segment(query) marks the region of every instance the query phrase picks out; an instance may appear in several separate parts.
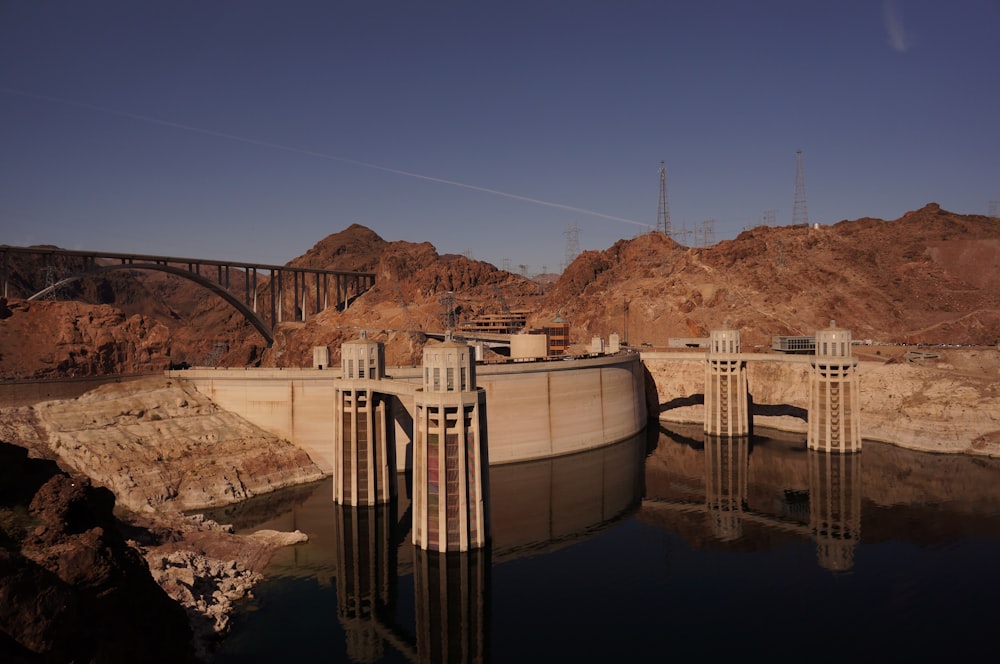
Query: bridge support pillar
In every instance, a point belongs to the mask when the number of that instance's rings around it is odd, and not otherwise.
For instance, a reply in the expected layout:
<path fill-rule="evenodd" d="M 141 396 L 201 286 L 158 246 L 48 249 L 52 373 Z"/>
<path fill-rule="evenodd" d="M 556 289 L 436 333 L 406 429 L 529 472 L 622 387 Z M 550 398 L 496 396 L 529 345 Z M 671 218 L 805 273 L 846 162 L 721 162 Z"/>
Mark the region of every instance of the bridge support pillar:
<path fill-rule="evenodd" d="M 342 379 L 335 388 L 333 498 L 339 505 L 368 506 L 389 502 L 394 498 L 395 482 L 394 445 L 388 420 L 388 397 L 378 391 L 378 382 L 384 375 L 384 348 L 382 344 L 367 339 L 364 334 L 359 340 L 342 344 L 341 351 Z"/>
<path fill-rule="evenodd" d="M 851 354 L 851 334 L 849 330 L 837 329 L 832 321 L 830 328 L 816 332 L 816 352 L 811 361 L 812 372 L 810 386 L 807 445 L 809 449 L 838 453 L 861 452 L 859 389 L 856 373 L 857 360 Z"/>
<path fill-rule="evenodd" d="M 476 387 L 474 348 L 451 340 L 449 335 L 444 342 L 425 347 L 423 358 L 424 377 L 422 390 L 418 391 L 415 399 L 413 477 L 413 543 L 417 548 L 442 552 L 466 551 L 485 547 L 489 538 L 486 392 Z"/>
<path fill-rule="evenodd" d="M 709 435 L 726 437 L 745 436 L 750 435 L 750 422 L 746 363 L 741 357 L 739 330 L 713 330 L 710 334 L 710 343 L 706 361 L 705 402 L 705 419 L 704 432 Z"/>
<path fill-rule="evenodd" d="M 835 454 L 808 449 L 809 460 L 810 516 L 810 526 L 817 548 L 817 557 L 819 565 L 831 571 L 847 571 L 853 567 L 855 547 L 860 540 L 861 512 L 861 454 Z"/>

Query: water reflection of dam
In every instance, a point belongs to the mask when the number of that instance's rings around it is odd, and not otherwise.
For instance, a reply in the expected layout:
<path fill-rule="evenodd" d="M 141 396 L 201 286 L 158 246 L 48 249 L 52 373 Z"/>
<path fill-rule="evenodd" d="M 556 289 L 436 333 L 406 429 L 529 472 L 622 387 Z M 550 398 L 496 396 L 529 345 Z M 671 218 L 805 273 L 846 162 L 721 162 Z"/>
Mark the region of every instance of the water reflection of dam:
<path fill-rule="evenodd" d="M 379 661 L 388 645 L 413 661 L 483 661 L 488 658 L 491 567 L 516 559 L 544 554 L 593 536 L 633 513 L 641 501 L 646 440 L 645 433 L 618 444 L 563 457 L 492 467 L 490 476 L 493 537 L 490 547 L 466 552 L 428 552 L 414 546 L 410 537 L 412 488 L 405 474 L 397 475 L 397 502 L 373 507 L 342 506 L 330 502 L 330 479 L 314 485 L 308 495 L 298 491 L 296 502 L 272 519 L 241 522 L 240 512 L 254 512 L 253 501 L 208 515 L 212 518 L 255 528 L 295 529 L 305 520 L 324 524 L 320 530 L 310 528 L 310 542 L 277 553 L 268 574 L 275 577 L 314 578 L 337 585 L 337 619 L 345 633 L 350 661 Z M 404 606 L 400 604 L 399 577 L 412 576 L 414 597 Z"/>
<path fill-rule="evenodd" d="M 413 661 L 484 661 L 488 656 L 491 563 L 549 551 L 597 532 L 635 507 L 641 496 L 641 471 L 645 445 L 644 437 L 636 437 L 624 443 L 559 459 L 552 459 L 494 468 L 491 477 L 494 527 L 492 548 L 444 553 L 423 550 L 409 544 L 410 518 L 395 519 L 395 504 L 364 508 L 333 506 L 339 532 L 337 546 L 338 617 L 347 635 L 351 661 L 375 661 L 380 658 L 386 641 Z M 415 632 L 412 636 L 394 620 L 399 610 L 394 584 L 398 572 L 413 572 Z M 400 511 L 408 516 L 411 512 L 405 485 L 399 487 Z"/>
<path fill-rule="evenodd" d="M 853 567 L 854 550 L 860 539 L 861 513 L 861 454 L 832 454 L 810 450 L 785 450 L 778 454 L 775 448 L 753 446 L 747 437 L 727 438 L 706 435 L 693 428 L 683 434 L 669 433 L 667 444 L 661 443 L 645 465 L 646 492 L 641 511 L 654 520 L 671 522 L 670 513 L 686 514 L 701 513 L 705 515 L 703 530 L 719 543 L 745 540 L 744 526 L 751 524 L 786 533 L 813 539 L 816 544 L 818 564 L 832 571 L 846 571 Z"/>
<path fill-rule="evenodd" d="M 217 518 L 243 528 L 303 529 L 311 541 L 279 551 L 256 594 L 260 601 L 242 616 L 228 645 L 233 660 L 286 658 L 300 640 L 309 658 L 362 661 L 531 660 L 614 658 L 624 642 L 645 662 L 661 656 L 667 640 L 674 653 L 697 659 L 717 633 L 705 615 L 739 615 L 727 644 L 766 649 L 780 642 L 790 657 L 827 637 L 830 624 L 848 628 L 843 612 L 857 605 L 859 621 L 878 626 L 886 604 L 896 616 L 898 592 L 886 580 L 922 583 L 927 573 L 936 577 L 913 612 L 953 616 L 955 606 L 941 600 L 981 593 L 982 581 L 997 576 L 979 542 L 995 540 L 1000 527 L 1000 493 L 995 482 L 999 462 L 913 452 L 874 443 L 861 455 L 818 455 L 807 453 L 805 436 L 760 431 L 747 441 L 721 441 L 712 447 L 696 424 L 684 434 L 657 430 L 648 439 L 583 455 L 507 467 L 495 486 L 498 527 L 490 547 L 465 554 L 431 554 L 415 549 L 408 536 L 410 490 L 404 477 L 397 477 L 400 503 L 377 508 L 340 508 L 329 501 L 330 481 L 272 497 L 282 514 L 274 519 L 241 519 L 242 505 Z M 792 645 L 781 639 L 787 625 L 767 628 L 790 607 L 810 620 L 796 623 Z M 937 567 L 927 556 L 964 549 L 968 552 Z M 911 618 L 903 606 L 898 639 L 904 641 Z M 955 618 L 957 626 L 976 614 L 974 602 Z M 823 569 L 849 569 L 851 576 L 832 579 Z M 846 644 L 868 632 L 854 630 L 835 642 Z M 824 460 L 848 462 L 838 470 L 823 467 Z M 932 634 L 936 618 L 928 618 L 922 631 Z M 863 508 L 865 542 L 857 542 Z"/>

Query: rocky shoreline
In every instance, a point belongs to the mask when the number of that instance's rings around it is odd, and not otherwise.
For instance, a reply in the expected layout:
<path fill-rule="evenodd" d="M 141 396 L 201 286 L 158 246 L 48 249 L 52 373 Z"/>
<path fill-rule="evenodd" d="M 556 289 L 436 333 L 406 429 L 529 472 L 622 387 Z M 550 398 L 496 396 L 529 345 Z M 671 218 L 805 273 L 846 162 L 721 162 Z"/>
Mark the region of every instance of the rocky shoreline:
<path fill-rule="evenodd" d="M 0 442 L 4 455 L 0 505 L 0 652 L 21 658 L 41 657 L 55 661 L 137 661 L 167 657 L 171 661 L 206 661 L 219 637 L 227 631 L 234 603 L 248 596 L 275 549 L 306 540 L 304 533 L 267 531 L 245 534 L 186 511 L 230 504 L 280 488 L 320 480 L 324 474 L 302 451 L 221 410 L 197 392 L 158 376 L 123 385 L 109 384 L 76 398 L 0 410 Z M 108 579 L 104 594 L 128 593 L 138 582 L 154 599 L 142 598 L 140 610 L 125 610 L 105 618 L 108 625 L 120 624 L 113 637 L 91 627 L 95 637 L 82 640 L 56 623 L 73 624 L 59 611 L 39 613 L 34 597 L 47 591 L 36 584 L 32 592 L 25 591 L 25 578 L 44 577 L 59 587 L 64 594 L 85 597 L 97 582 L 89 576 L 103 568 L 93 564 L 78 569 L 74 561 L 105 559 L 107 568 L 127 567 L 129 573 Z M 187 644 L 187 649 L 167 651 L 143 633 L 151 628 L 134 622 L 146 610 L 162 614 L 164 602 L 180 611 L 170 625 L 170 639 Z M 43 496 L 66 484 L 81 494 L 62 505 Z M 99 503 L 97 515 L 78 524 L 79 504 Z M 133 643 L 125 653 L 107 651 L 104 641 Z M 35 485 L 25 487 L 23 477 L 37 477 Z M 46 471 L 25 473 L 28 466 Z M 78 620 L 87 624 L 87 611 Z"/>

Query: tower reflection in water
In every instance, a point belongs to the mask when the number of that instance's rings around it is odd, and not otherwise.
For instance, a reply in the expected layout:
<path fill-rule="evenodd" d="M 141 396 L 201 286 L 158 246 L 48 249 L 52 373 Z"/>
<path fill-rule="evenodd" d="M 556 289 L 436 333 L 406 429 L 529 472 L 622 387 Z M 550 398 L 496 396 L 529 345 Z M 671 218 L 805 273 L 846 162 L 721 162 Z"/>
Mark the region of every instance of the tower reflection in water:
<path fill-rule="evenodd" d="M 398 541 L 399 533 L 395 525 L 395 505 L 385 505 L 376 507 L 356 508 L 344 506 L 336 509 L 338 544 L 336 557 L 338 590 L 337 595 L 338 620 L 345 632 L 348 659 L 353 662 L 375 662 L 384 659 L 387 642 L 413 662 L 477 662 L 486 660 L 487 651 L 490 560 L 486 549 L 463 553 L 440 553 L 414 549 L 414 597 L 416 620 L 416 636 L 396 623 L 397 605 Z"/>
<path fill-rule="evenodd" d="M 565 547 L 575 541 L 589 538 L 637 508 L 641 498 L 645 436 L 638 436 L 619 444 L 571 456 L 490 468 L 497 528 L 489 546 L 465 552 L 429 551 L 413 545 L 410 538 L 412 505 L 405 481 L 401 483 L 394 503 L 369 507 L 333 506 L 336 523 L 337 616 L 346 636 L 348 658 L 353 662 L 383 661 L 394 649 L 413 662 L 479 662 L 489 659 L 492 565 Z M 401 593 L 410 602 L 409 594 L 399 592 L 399 576 L 412 572 L 413 584 L 412 606 L 400 606 Z"/>
<path fill-rule="evenodd" d="M 748 440 L 747 436 L 731 437 L 723 437 L 707 435 L 705 442 L 705 475 L 706 503 L 710 526 L 714 535 L 721 540 L 738 540 L 743 534 L 742 517 L 747 505 Z"/>
<path fill-rule="evenodd" d="M 857 452 L 842 454 L 809 450 L 810 527 L 817 546 L 817 558 L 821 566 L 832 571 L 847 571 L 853 567 L 855 546 L 860 542 L 861 512 L 861 454 Z"/>
<path fill-rule="evenodd" d="M 861 453 L 806 450 L 804 464 L 801 449 L 780 451 L 773 446 L 753 446 L 748 436 L 722 437 L 692 431 L 684 435 L 668 433 L 654 454 L 660 459 L 648 480 L 655 491 L 646 497 L 650 504 L 689 504 L 694 495 L 667 491 L 661 495 L 656 494 L 660 487 L 691 486 L 679 478 L 695 470 L 687 459 L 699 448 L 703 449 L 705 526 L 719 542 L 735 542 L 744 538 L 744 529 L 747 522 L 809 537 L 815 542 L 817 562 L 822 568 L 835 572 L 850 571 L 854 565 L 854 552 L 861 539 Z M 654 474 L 666 471 L 670 477 L 658 478 Z"/>
<path fill-rule="evenodd" d="M 489 626 L 488 616 L 490 567 L 489 551 L 485 548 L 467 552 L 440 553 L 416 548 L 415 553 L 415 595 L 418 662 L 482 662 L 487 659 Z"/>
<path fill-rule="evenodd" d="M 389 545 L 394 521 L 394 504 L 357 508 L 339 505 L 334 514 L 337 526 L 337 549 L 336 554 L 338 619 L 345 632 L 348 658 L 355 662 L 375 662 L 384 656 L 384 638 L 394 632 L 386 620 L 395 615 L 396 591 L 397 547 Z"/>

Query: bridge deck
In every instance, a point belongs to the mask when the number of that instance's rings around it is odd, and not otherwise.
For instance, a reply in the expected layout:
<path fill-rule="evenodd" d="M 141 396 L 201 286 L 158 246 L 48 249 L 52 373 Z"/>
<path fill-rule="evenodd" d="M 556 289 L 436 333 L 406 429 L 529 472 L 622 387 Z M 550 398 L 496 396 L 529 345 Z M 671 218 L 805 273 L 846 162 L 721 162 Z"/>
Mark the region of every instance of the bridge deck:
<path fill-rule="evenodd" d="M 301 321 L 331 306 L 346 308 L 352 301 L 374 285 L 376 274 L 369 272 L 356 272 L 284 265 L 273 265 L 247 262 L 127 253 L 69 250 L 47 247 L 18 247 L 0 244 L 0 268 L 3 297 L 10 297 L 13 259 L 18 256 L 43 262 L 43 283 L 33 283 L 32 275 L 21 274 L 19 282 L 15 287 L 25 292 L 26 299 L 37 299 L 51 293 L 55 293 L 66 284 L 84 277 L 114 270 L 151 270 L 165 272 L 186 278 L 214 292 L 243 314 L 257 329 L 270 345 L 273 341 L 273 331 L 276 325 L 286 320 Z"/>

